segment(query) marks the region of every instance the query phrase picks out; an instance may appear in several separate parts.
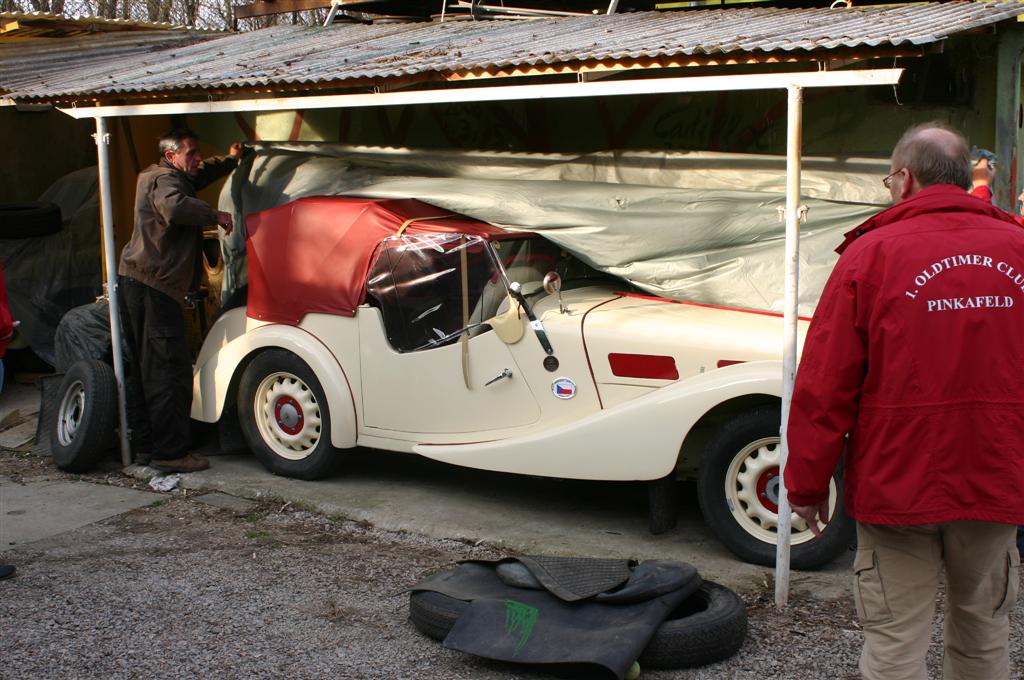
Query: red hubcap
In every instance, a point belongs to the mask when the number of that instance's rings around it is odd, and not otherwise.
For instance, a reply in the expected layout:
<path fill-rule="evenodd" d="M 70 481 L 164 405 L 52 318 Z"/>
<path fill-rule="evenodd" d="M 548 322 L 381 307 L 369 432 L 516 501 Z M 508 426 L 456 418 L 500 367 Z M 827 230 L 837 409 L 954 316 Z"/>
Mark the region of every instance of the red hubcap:
<path fill-rule="evenodd" d="M 301 408 L 297 401 L 289 396 L 281 396 L 276 401 L 274 407 L 274 417 L 279 427 L 286 433 L 290 435 L 297 435 L 302 431 L 304 422 Z"/>
<path fill-rule="evenodd" d="M 779 471 L 778 467 L 772 467 L 762 473 L 758 480 L 756 489 L 758 498 L 764 507 L 774 513 L 778 513 Z"/>

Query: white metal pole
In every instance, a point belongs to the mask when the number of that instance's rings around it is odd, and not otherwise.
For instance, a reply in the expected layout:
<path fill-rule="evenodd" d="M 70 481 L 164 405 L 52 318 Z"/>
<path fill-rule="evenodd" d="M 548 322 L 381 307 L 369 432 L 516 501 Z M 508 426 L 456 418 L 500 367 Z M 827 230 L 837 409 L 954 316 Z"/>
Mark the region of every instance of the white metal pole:
<path fill-rule="evenodd" d="M 114 229 L 112 211 L 109 153 L 110 136 L 106 131 L 105 117 L 97 117 L 95 139 L 97 147 L 99 183 L 104 255 L 107 279 L 106 288 L 108 294 L 113 366 L 117 384 L 121 457 L 123 465 L 128 466 L 132 463 L 128 435 L 126 403 L 124 360 L 122 352 L 121 327 Z"/>
<path fill-rule="evenodd" d="M 787 426 L 794 385 L 797 362 L 798 283 L 799 269 L 799 226 L 802 119 L 802 87 L 791 84 L 788 88 L 786 212 L 783 365 L 783 387 L 780 434 L 780 457 L 779 514 L 775 587 L 775 604 L 780 608 L 787 606 L 789 591 L 791 512 L 784 481 L 786 463 L 788 455 Z"/>

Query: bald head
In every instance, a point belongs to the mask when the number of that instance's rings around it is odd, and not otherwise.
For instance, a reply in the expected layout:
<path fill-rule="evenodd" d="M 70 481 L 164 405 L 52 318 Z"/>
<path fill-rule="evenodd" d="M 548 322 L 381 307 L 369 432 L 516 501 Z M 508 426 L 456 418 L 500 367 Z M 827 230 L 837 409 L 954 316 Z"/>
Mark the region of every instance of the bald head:
<path fill-rule="evenodd" d="M 906 170 L 909 175 L 901 175 L 900 187 L 893 185 L 893 197 L 897 200 L 902 200 L 927 187 L 938 184 L 952 184 L 968 190 L 971 184 L 970 163 L 970 153 L 965 139 L 959 132 L 941 123 L 927 123 L 910 128 L 898 142 L 892 154 L 891 168 L 895 174 Z"/>

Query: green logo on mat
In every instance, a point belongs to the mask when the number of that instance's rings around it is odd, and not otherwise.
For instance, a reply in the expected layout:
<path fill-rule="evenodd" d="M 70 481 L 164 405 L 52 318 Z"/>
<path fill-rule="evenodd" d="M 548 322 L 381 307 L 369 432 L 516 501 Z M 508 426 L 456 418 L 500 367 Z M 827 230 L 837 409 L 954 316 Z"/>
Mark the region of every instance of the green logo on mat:
<path fill-rule="evenodd" d="M 512 635 L 519 633 L 520 640 L 512 656 L 517 655 L 529 640 L 538 617 L 538 609 L 527 604 L 511 600 L 505 600 L 505 629 L 507 634 Z"/>

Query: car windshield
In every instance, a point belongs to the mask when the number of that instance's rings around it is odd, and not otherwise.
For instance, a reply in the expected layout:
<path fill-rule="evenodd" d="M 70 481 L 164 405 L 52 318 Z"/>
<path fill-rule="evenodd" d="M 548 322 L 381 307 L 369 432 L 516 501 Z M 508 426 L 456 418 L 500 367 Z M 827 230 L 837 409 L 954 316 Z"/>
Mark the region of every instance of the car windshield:
<path fill-rule="evenodd" d="M 487 296 L 485 289 L 497 285 L 504 291 L 504 284 L 484 241 L 478 237 L 459 234 L 421 234 L 387 238 L 381 243 L 367 282 L 367 294 L 370 302 L 381 309 L 389 342 L 399 351 L 415 351 L 440 346 L 455 340 L 467 329 L 487 318 L 480 302 Z"/>

